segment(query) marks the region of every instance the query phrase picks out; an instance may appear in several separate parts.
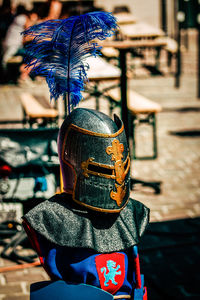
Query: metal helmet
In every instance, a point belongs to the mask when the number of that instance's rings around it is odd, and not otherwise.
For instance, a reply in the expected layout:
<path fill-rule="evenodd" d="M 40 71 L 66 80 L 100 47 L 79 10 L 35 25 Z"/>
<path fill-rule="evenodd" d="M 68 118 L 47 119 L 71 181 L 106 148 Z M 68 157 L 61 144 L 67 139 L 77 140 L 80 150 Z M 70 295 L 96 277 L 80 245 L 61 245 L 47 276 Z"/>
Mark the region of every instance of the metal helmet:
<path fill-rule="evenodd" d="M 130 160 L 126 137 L 122 121 L 115 115 L 114 121 L 104 114 L 95 110 L 81 108 L 77 108 L 65 119 L 60 129 L 58 139 L 58 150 L 61 168 L 64 193 L 71 193 L 74 201 L 86 207 L 97 211 L 106 212 L 118 212 L 123 209 L 129 199 L 130 187 Z"/>

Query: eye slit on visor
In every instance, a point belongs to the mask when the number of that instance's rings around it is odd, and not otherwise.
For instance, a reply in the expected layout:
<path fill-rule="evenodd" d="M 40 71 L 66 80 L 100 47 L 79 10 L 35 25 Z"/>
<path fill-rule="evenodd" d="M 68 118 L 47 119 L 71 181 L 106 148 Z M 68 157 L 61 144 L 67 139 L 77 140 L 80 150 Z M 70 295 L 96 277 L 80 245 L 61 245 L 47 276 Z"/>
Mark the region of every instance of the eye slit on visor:
<path fill-rule="evenodd" d="M 107 168 L 97 165 L 92 164 L 88 164 L 88 170 L 93 172 L 98 173 L 109 175 L 113 175 L 113 169 L 109 168 Z"/>
<path fill-rule="evenodd" d="M 83 175 L 88 178 L 90 174 L 107 178 L 111 178 L 115 180 L 116 180 L 116 172 L 117 166 L 115 165 L 111 166 L 103 165 L 104 164 L 94 162 L 94 158 L 88 158 L 85 162 L 84 160 L 81 164 L 81 167 L 83 171 Z M 123 172 L 124 175 L 122 176 L 126 176 L 126 174 L 128 174 L 130 167 L 130 159 L 129 154 L 124 162 L 122 162 L 122 166 L 123 165 L 121 172 Z"/>

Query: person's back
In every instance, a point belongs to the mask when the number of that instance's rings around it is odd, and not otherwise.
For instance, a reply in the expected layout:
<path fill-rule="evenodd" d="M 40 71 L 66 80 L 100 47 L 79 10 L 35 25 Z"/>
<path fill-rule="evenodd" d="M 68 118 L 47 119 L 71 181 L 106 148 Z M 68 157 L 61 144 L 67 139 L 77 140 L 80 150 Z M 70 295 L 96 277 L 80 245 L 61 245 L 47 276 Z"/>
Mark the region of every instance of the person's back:
<path fill-rule="evenodd" d="M 4 43 L 4 47 L 6 47 L 15 46 L 19 48 L 20 47 L 23 45 L 23 37 L 20 33 L 24 30 L 27 17 L 27 16 L 23 14 L 19 14 L 21 15 L 16 16 L 11 24 L 8 29 L 7 33 L 5 37 Z"/>

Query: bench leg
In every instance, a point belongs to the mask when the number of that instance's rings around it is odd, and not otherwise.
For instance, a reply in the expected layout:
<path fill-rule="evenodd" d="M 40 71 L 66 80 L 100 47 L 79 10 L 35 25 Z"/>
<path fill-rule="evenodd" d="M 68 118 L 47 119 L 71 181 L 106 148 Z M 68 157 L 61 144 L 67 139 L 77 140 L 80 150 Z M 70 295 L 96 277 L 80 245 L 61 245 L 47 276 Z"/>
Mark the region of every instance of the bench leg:
<path fill-rule="evenodd" d="M 131 125 L 132 131 L 131 129 L 132 134 L 133 154 L 133 159 L 138 159 L 142 160 L 147 159 L 155 159 L 157 156 L 157 145 L 156 126 L 156 118 L 155 113 L 149 115 L 144 119 L 142 119 L 142 121 L 137 117 L 139 116 L 131 116 Z M 153 155 L 151 156 L 138 157 L 136 154 L 136 133 L 135 135 L 136 126 L 140 126 L 140 123 L 148 123 L 151 127 L 152 125 L 153 135 Z M 161 192 L 161 186 L 160 188 L 161 182 L 159 181 L 146 181 L 138 179 L 132 178 L 131 179 L 131 189 L 134 190 L 135 185 L 140 184 L 140 185 L 152 188 L 154 190 L 155 194 L 160 194 Z"/>
<path fill-rule="evenodd" d="M 171 67 L 172 59 L 172 54 L 169 52 L 167 52 L 167 65 L 169 69 Z"/>
<path fill-rule="evenodd" d="M 98 84 L 95 84 L 94 89 L 92 93 L 92 94 L 95 98 L 96 102 L 96 110 L 98 111 L 100 106 L 99 105 L 99 99 L 101 95 L 101 93 L 98 89 Z"/>
<path fill-rule="evenodd" d="M 156 63 L 155 65 L 156 69 L 159 69 L 160 65 L 160 60 L 161 48 L 159 47 L 156 48 L 156 53 L 155 57 Z"/>
<path fill-rule="evenodd" d="M 153 130 L 153 159 L 156 159 L 157 157 L 157 136 L 156 121 L 156 115 L 154 114 L 152 114 L 151 118 L 151 122 Z"/>
<path fill-rule="evenodd" d="M 151 113 L 153 114 L 149 114 L 144 118 L 140 118 L 140 116 L 138 115 L 132 115 L 131 117 L 131 121 L 130 128 L 132 129 L 131 131 L 131 135 L 133 142 L 133 159 L 138 159 L 142 160 L 147 159 L 156 159 L 157 157 L 157 143 L 156 124 L 156 118 L 155 113 Z M 149 124 L 152 128 L 152 131 L 153 153 L 151 156 L 137 156 L 136 149 L 137 145 L 136 138 L 136 127 L 143 123 Z"/>

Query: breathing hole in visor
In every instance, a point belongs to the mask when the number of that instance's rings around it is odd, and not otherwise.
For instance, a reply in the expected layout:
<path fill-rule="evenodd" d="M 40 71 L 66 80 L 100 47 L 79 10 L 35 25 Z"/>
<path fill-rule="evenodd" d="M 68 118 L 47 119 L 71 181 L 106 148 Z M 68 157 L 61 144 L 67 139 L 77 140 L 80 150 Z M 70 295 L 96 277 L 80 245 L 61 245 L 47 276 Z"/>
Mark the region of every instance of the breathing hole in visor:
<path fill-rule="evenodd" d="M 129 159 L 126 159 L 125 166 L 124 164 L 124 169 L 127 170 L 129 162 Z"/>

